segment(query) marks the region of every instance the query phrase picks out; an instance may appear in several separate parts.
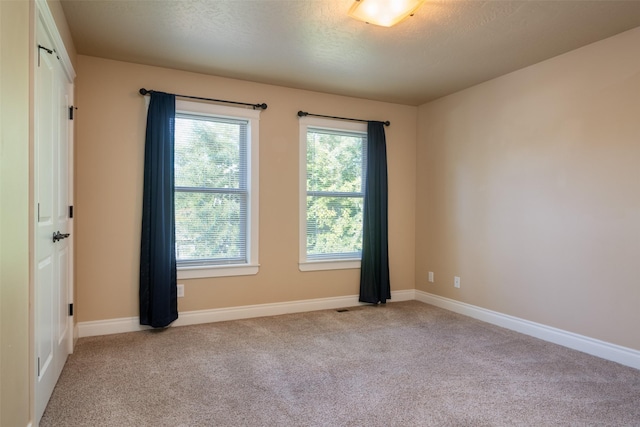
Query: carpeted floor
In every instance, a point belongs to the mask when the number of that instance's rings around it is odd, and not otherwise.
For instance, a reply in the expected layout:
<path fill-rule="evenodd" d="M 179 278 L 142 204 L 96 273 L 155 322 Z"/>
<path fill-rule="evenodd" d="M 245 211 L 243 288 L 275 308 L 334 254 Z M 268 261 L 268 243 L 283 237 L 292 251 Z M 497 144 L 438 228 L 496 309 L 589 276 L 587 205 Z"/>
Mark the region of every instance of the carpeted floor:
<path fill-rule="evenodd" d="M 640 371 L 520 334 L 415 301 L 375 306 L 359 306 L 344 312 L 330 310 L 80 339 L 74 354 L 69 357 L 40 425 L 45 426 L 484 426 L 640 426 Z"/>

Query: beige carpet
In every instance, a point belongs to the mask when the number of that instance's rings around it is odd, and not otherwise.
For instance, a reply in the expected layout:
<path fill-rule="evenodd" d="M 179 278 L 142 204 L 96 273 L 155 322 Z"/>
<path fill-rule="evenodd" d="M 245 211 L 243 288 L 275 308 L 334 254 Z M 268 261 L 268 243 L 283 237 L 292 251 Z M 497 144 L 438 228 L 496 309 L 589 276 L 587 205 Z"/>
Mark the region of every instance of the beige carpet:
<path fill-rule="evenodd" d="M 73 355 L 69 358 L 40 426 L 447 426 L 591 426 L 640 426 L 640 371 L 481 322 L 415 301 L 352 308 L 344 312 L 331 310 L 80 339 Z"/>

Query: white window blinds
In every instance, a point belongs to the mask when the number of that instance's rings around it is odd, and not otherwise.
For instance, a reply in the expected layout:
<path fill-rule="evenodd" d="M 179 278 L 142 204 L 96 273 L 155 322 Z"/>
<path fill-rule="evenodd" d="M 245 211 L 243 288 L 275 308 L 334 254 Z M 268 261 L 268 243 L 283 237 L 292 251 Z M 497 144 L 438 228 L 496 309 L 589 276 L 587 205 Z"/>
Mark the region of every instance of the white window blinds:
<path fill-rule="evenodd" d="M 248 120 L 187 114 L 179 113 L 176 117 L 175 142 L 175 195 L 176 255 L 179 265 L 224 264 L 247 264 L 248 179 L 247 160 L 248 138 Z"/>
<path fill-rule="evenodd" d="M 360 258 L 362 247 L 362 225 L 366 167 L 366 133 L 360 132 L 308 127 L 306 142 L 306 257 L 308 261 L 351 259 Z"/>

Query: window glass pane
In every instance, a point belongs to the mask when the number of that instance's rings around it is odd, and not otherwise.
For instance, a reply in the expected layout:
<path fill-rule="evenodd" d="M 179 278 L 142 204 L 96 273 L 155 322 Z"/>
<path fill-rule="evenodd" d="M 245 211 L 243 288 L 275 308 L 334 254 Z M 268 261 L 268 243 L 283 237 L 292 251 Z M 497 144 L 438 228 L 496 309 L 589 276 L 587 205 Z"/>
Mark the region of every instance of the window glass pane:
<path fill-rule="evenodd" d="M 245 226 L 246 222 L 246 193 L 223 194 L 217 193 L 183 192 L 177 191 L 175 195 L 176 239 L 176 255 L 178 260 L 185 261 L 191 261 L 214 260 L 210 263 L 221 263 L 246 262 Z"/>
<path fill-rule="evenodd" d="M 317 129 L 309 128 L 307 134 L 307 191 L 344 192 L 362 193 L 364 188 L 363 179 L 363 167 L 365 163 L 364 152 L 366 141 L 366 135 L 356 133 Z"/>
<path fill-rule="evenodd" d="M 318 127 L 308 126 L 306 134 L 306 188 L 307 192 L 306 205 L 306 260 L 335 260 L 360 258 L 362 246 L 363 196 L 365 186 L 366 166 L 366 132 L 350 130 L 346 131 Z"/>
<path fill-rule="evenodd" d="M 360 259 L 362 255 L 362 226 L 367 155 L 367 139 L 366 126 L 350 124 L 343 126 L 339 123 L 330 123 L 326 120 L 305 120 L 300 124 L 305 129 L 301 139 L 302 161 L 306 161 L 300 183 L 303 195 L 302 204 L 300 237 L 301 253 L 301 265 L 307 261 L 339 261 Z"/>
<path fill-rule="evenodd" d="M 363 197 L 341 197 L 307 196 L 307 253 L 309 259 L 334 258 L 360 258 L 362 243 L 362 221 Z"/>
<path fill-rule="evenodd" d="M 181 265 L 194 264 L 230 264 L 247 262 L 246 248 L 247 210 L 247 138 L 248 120 L 183 114 L 176 115 L 175 142 L 175 174 L 176 258 Z"/>
<path fill-rule="evenodd" d="M 241 188 L 246 188 L 246 178 L 247 120 L 239 120 L 193 116 L 180 114 L 176 116 L 175 139 L 175 187 Z"/>

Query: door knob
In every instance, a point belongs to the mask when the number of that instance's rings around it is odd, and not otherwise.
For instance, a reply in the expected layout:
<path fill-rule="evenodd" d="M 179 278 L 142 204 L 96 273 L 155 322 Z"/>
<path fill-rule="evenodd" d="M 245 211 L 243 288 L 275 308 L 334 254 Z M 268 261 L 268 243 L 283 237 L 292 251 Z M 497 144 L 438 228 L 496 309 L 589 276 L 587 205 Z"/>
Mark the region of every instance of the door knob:
<path fill-rule="evenodd" d="M 54 243 L 58 241 L 66 238 L 70 236 L 70 234 L 69 233 L 63 234 L 58 231 L 53 233 L 53 241 Z"/>

